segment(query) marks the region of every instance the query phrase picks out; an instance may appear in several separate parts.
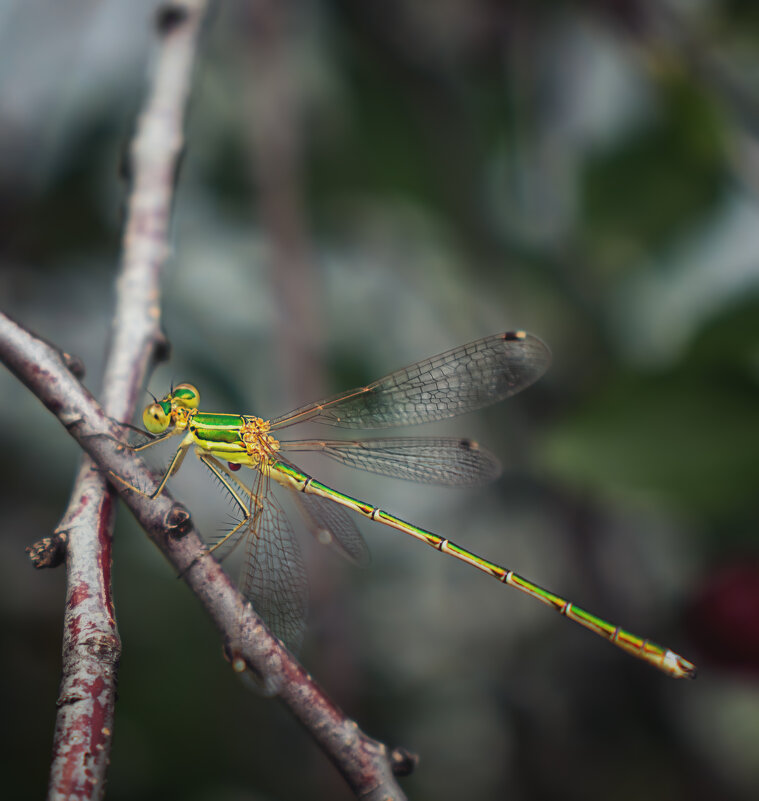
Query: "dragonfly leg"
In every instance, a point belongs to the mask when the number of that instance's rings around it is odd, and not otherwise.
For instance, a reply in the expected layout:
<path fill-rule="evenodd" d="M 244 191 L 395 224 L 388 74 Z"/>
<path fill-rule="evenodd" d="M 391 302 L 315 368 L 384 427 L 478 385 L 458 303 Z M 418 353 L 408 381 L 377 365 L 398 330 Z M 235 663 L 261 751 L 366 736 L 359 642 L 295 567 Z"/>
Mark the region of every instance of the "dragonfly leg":
<path fill-rule="evenodd" d="M 153 435 L 137 427 L 127 423 L 119 423 L 113 420 L 113 424 L 123 428 L 128 429 L 144 437 L 149 437 L 148 441 L 138 445 L 133 445 L 117 437 L 110 434 L 102 433 L 87 435 L 84 438 L 104 438 L 116 442 L 121 448 L 129 450 L 136 453 L 143 451 L 181 432 L 175 429 L 159 435 Z"/>
<path fill-rule="evenodd" d="M 135 453 L 143 451 L 179 433 L 176 429 L 160 435 L 154 436 L 128 423 L 117 423 L 113 422 L 123 428 L 129 429 L 142 435 L 151 437 L 148 441 L 140 445 L 133 445 L 109 434 L 101 434 L 91 435 L 94 437 L 103 437 L 117 443 L 120 450 L 125 449 Z M 129 489 L 143 496 L 153 498 L 152 494 L 147 493 L 135 486 L 113 471 L 106 471 L 108 475 Z"/>
<path fill-rule="evenodd" d="M 174 429 L 163 434 L 152 436 L 152 438 L 143 444 L 136 446 L 127 446 L 134 452 L 141 452 L 174 436 L 181 431 Z M 144 435 L 147 433 L 135 427 L 129 426 Z"/>
<path fill-rule="evenodd" d="M 152 493 L 148 493 L 135 486 L 111 470 L 108 471 L 109 475 L 116 480 L 129 489 L 139 494 L 152 500 L 158 497 L 163 491 L 170 477 L 175 474 L 179 470 L 189 448 L 193 444 L 191 439 L 190 441 L 184 441 L 178 448 L 157 487 Z M 133 449 L 136 453 L 143 450 L 150 446 L 166 439 L 176 432 L 173 432 L 167 436 L 160 437 L 153 440 L 146 444 Z"/>
<path fill-rule="evenodd" d="M 216 543 L 208 549 L 207 553 L 212 553 L 236 535 L 254 516 L 257 520 L 263 510 L 263 506 L 259 499 L 247 488 L 218 460 L 209 454 L 196 451 L 198 458 L 219 480 L 229 493 L 242 512 L 244 518 L 238 523 Z M 255 514 L 241 498 L 237 489 L 241 490 L 251 498 L 251 503 L 256 505 Z M 169 478 L 176 461 L 181 464 L 184 454 L 177 460 L 176 455 L 167 472 L 165 479 Z M 180 578 L 193 567 L 200 557 L 192 561 L 190 565 L 181 572 L 178 577 Z M 174 472 L 179 468 L 175 465 Z M 239 545 L 239 540 L 233 548 Z M 229 556 L 230 551 L 223 556 Z"/>
<path fill-rule="evenodd" d="M 243 519 L 238 523 L 222 538 L 208 549 L 210 554 L 228 541 L 254 517 L 260 516 L 263 506 L 259 498 L 239 481 L 225 466 L 214 457 L 204 454 L 199 454 L 200 460 L 219 480 L 228 491 L 235 502 L 243 513 Z M 235 487 L 244 491 L 250 498 L 250 505 L 246 505 L 240 496 Z"/>

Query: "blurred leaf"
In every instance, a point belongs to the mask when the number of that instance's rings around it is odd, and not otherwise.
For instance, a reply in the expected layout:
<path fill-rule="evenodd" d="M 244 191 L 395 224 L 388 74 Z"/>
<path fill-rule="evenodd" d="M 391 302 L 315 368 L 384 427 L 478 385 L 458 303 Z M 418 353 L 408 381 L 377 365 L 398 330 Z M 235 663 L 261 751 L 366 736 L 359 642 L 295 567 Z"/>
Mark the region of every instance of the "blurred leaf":
<path fill-rule="evenodd" d="M 619 242 L 638 241 L 653 249 L 673 240 L 715 201 L 722 178 L 723 168 L 719 122 L 714 109 L 704 93 L 685 81 L 670 80 L 661 84 L 657 120 L 648 132 L 637 132 L 621 143 L 617 149 L 599 154 L 587 163 L 584 184 L 585 233 L 603 261 L 604 252 L 613 251 L 618 265 Z"/>
<path fill-rule="evenodd" d="M 543 455 L 547 467 L 568 484 L 582 487 L 598 493 L 645 492 L 660 496 L 663 500 L 718 517 L 728 516 L 755 502 L 759 475 L 759 410 L 757 392 L 739 382 L 715 382 L 706 377 L 672 373 L 660 376 L 623 376 L 611 381 L 603 390 L 556 427 L 546 438 Z"/>
<path fill-rule="evenodd" d="M 759 295 L 749 295 L 736 304 L 727 308 L 707 322 L 694 339 L 684 360 L 684 367 L 694 372 L 709 372 L 712 379 L 729 374 L 736 378 L 742 376 L 750 383 L 756 384 L 759 380 L 759 327 L 756 322 L 759 318 Z"/>
<path fill-rule="evenodd" d="M 420 154 L 425 154 L 425 143 L 421 141 L 415 111 L 410 107 L 407 95 L 397 87 L 398 76 L 369 54 L 358 52 L 345 75 L 345 108 L 350 109 L 349 130 L 332 131 L 332 136 L 327 140 L 323 133 L 317 149 L 312 152 L 309 167 L 309 189 L 311 199 L 317 209 L 323 200 L 346 195 L 404 195 L 430 204 L 436 197 L 429 172 L 429 164 Z"/>
<path fill-rule="evenodd" d="M 71 158 L 60 165 L 54 181 L 28 179 L 26 186 L 20 183 L 0 184 L 0 252 L 5 260 L 31 262 L 36 268 L 62 271 L 70 268 L 70 257 L 83 252 L 91 254 L 111 248 L 116 238 L 115 219 L 108 219 L 110 210 L 104 202 L 103 184 L 112 179 L 100 170 L 100 165 L 105 164 L 115 173 L 113 162 L 119 154 L 112 144 L 113 133 L 105 120 L 93 120 L 90 126 L 81 132 L 81 137 L 71 149 Z"/>
<path fill-rule="evenodd" d="M 753 0 L 723 0 L 718 10 L 721 16 L 721 21 L 725 31 L 739 34 L 743 37 L 749 38 L 756 41 L 759 36 L 759 5 Z"/>

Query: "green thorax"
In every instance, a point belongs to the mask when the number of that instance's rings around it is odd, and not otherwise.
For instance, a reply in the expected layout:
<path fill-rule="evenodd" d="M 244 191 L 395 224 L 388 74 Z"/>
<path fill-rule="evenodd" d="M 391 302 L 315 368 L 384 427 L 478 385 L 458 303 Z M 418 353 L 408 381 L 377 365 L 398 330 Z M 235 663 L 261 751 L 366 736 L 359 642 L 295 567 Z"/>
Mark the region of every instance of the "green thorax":
<path fill-rule="evenodd" d="M 189 423 L 189 430 L 197 441 L 204 443 L 236 443 L 241 442 L 241 431 L 245 420 L 239 415 L 232 414 L 202 413 L 198 412 L 193 415 Z"/>

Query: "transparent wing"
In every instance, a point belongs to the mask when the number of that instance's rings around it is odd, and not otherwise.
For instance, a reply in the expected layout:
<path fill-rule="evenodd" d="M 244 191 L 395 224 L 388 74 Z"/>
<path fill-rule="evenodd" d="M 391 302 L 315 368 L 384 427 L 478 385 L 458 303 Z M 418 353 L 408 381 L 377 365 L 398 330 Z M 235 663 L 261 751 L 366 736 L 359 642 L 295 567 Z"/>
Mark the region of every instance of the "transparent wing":
<path fill-rule="evenodd" d="M 498 334 L 478 340 L 408 366 L 370 384 L 298 409 L 271 421 L 274 430 L 307 420 L 347 428 L 375 428 L 428 422 L 466 413 L 514 395 L 534 382 L 544 374 L 550 363 L 550 352 L 541 340 L 522 331 Z"/>
<path fill-rule="evenodd" d="M 376 438 L 357 441 L 294 441 L 281 443 L 281 449 L 286 452 L 309 451 L 319 452 L 347 466 L 402 479 L 449 486 L 470 486 L 486 482 L 500 475 L 501 467 L 497 458 L 472 440 L 457 438 Z"/>
<path fill-rule="evenodd" d="M 293 496 L 302 513 L 311 532 L 319 542 L 333 547 L 343 556 L 361 567 L 366 566 L 370 560 L 369 550 L 353 520 L 345 509 L 333 502 L 315 495 L 294 492 Z"/>
<path fill-rule="evenodd" d="M 248 531 L 241 577 L 241 589 L 275 635 L 295 654 L 299 649 L 304 635 L 308 604 L 308 587 L 306 574 L 299 546 L 284 512 L 274 497 L 265 492 L 258 500 Z"/>

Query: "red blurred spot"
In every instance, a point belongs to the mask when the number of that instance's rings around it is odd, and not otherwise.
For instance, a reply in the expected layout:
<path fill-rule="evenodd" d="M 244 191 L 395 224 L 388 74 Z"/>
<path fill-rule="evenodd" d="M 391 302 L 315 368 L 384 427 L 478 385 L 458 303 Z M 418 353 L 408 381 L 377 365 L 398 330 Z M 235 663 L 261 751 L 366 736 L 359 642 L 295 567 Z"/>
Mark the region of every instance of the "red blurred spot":
<path fill-rule="evenodd" d="M 228 463 L 228 466 L 231 471 L 237 471 L 241 468 L 241 464 L 232 463 Z"/>
<path fill-rule="evenodd" d="M 728 668 L 745 670 L 759 675 L 759 561 L 753 557 L 748 560 L 728 563 L 707 576 L 692 599 L 687 612 L 687 623 L 692 640 L 703 655 L 702 661 Z"/>

